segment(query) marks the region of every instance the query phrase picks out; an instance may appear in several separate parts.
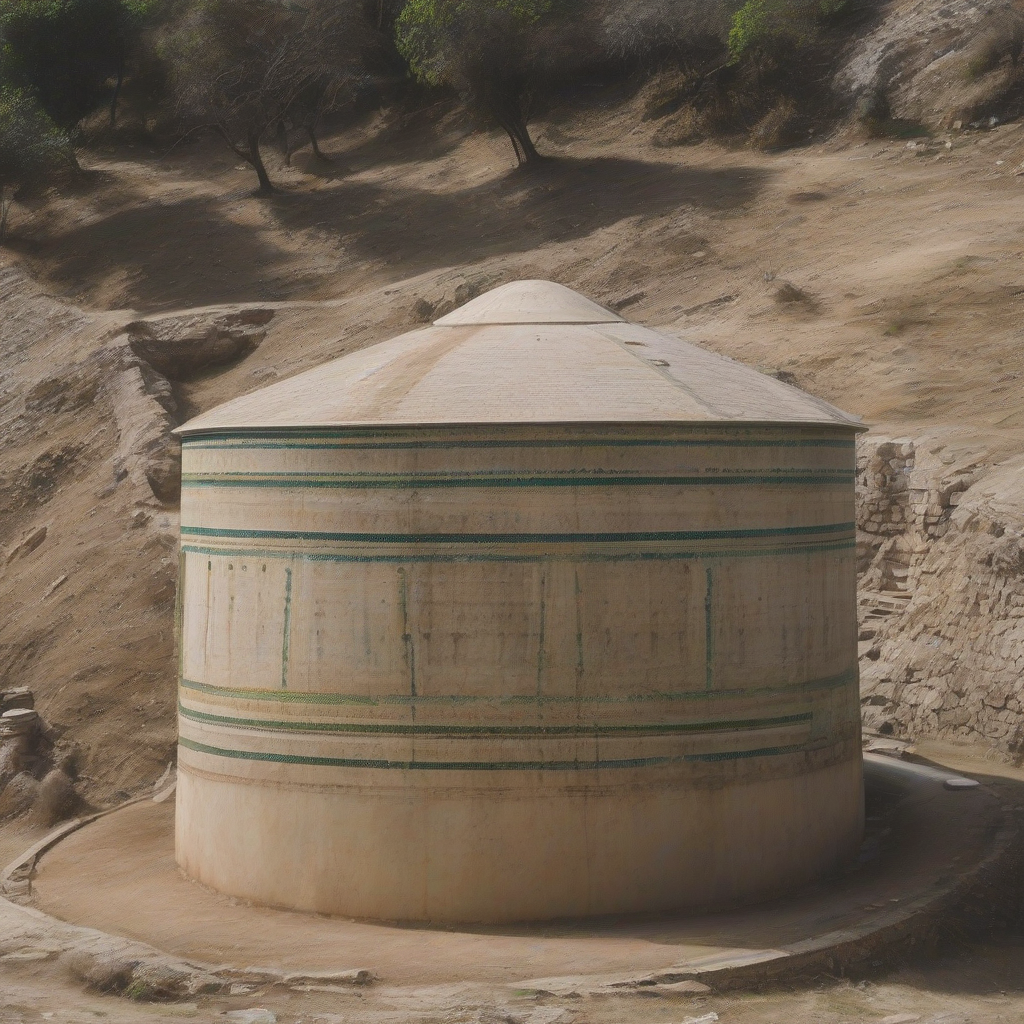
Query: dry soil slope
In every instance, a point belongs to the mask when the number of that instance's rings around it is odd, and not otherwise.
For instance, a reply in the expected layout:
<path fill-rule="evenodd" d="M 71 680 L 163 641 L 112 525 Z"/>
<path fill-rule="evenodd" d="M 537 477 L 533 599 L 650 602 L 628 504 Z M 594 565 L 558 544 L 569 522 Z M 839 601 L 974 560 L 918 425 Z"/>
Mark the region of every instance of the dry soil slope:
<path fill-rule="evenodd" d="M 875 423 L 863 452 L 864 665 L 870 721 L 898 729 L 983 738 L 1005 750 L 1014 744 L 1020 713 L 1021 510 L 1014 459 L 1024 451 L 1024 267 L 1020 212 L 1024 198 L 1024 128 L 1014 123 L 989 132 L 941 134 L 920 143 L 867 140 L 851 132 L 816 147 L 773 156 L 703 147 L 665 150 L 652 145 L 657 123 L 641 123 L 635 101 L 602 97 L 539 125 L 540 145 L 561 158 L 534 175 L 509 174 L 507 144 L 440 110 L 410 118 L 384 114 L 329 142 L 337 167 L 273 168 L 287 191 L 269 202 L 251 197 L 249 174 L 204 142 L 158 157 L 121 152 L 88 157 L 90 187 L 19 217 L 0 283 L 1 580 L 7 611 L 0 625 L 0 686 L 31 685 L 45 714 L 82 747 L 86 781 L 97 800 L 153 782 L 174 752 L 173 606 L 176 560 L 175 454 L 169 428 L 198 410 L 415 325 L 492 285 L 525 276 L 558 279 L 648 325 L 671 330 L 795 382 Z"/>

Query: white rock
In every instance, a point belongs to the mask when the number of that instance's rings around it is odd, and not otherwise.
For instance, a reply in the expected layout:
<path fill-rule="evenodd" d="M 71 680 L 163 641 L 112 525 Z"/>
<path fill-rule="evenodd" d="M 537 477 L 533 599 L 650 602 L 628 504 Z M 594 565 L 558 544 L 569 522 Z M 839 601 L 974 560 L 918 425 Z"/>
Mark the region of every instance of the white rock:
<path fill-rule="evenodd" d="M 277 1019 L 274 1013 L 264 1008 L 250 1008 L 228 1011 L 224 1013 L 225 1018 L 235 1024 L 276 1024 Z"/>

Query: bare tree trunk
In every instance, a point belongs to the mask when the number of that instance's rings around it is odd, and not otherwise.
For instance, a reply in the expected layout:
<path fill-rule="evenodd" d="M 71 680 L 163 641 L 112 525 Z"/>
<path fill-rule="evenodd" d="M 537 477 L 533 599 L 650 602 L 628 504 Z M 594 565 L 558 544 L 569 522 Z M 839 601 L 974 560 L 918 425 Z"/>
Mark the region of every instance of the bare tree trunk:
<path fill-rule="evenodd" d="M 535 164 L 543 159 L 536 149 L 528 130 L 522 108 L 522 98 L 517 92 L 507 92 L 491 96 L 489 106 L 492 114 L 498 123 L 510 138 L 519 166 Z"/>
<path fill-rule="evenodd" d="M 525 161 L 523 153 L 521 149 L 519 141 L 512 127 L 502 121 L 501 126 L 508 135 L 514 150 L 518 166 L 522 166 Z"/>
<path fill-rule="evenodd" d="M 123 53 L 118 55 L 117 74 L 115 87 L 110 105 L 110 127 L 114 128 L 116 124 L 117 109 L 124 78 L 125 62 Z"/>
<path fill-rule="evenodd" d="M 325 155 L 320 149 L 314 125 L 306 124 L 306 131 L 309 137 L 313 153 L 319 159 L 328 163 L 332 162 L 331 158 Z"/>
<path fill-rule="evenodd" d="M 7 187 L 0 183 L 0 244 L 4 243 L 6 239 L 6 235 L 9 211 L 11 205 L 13 201 L 13 190 L 9 195 Z"/>
<path fill-rule="evenodd" d="M 278 145 L 287 165 L 291 166 L 291 159 L 293 150 L 290 144 L 287 128 L 282 120 L 278 120 L 276 129 L 277 135 Z"/>
<path fill-rule="evenodd" d="M 259 133 L 254 130 L 250 130 L 247 135 L 248 151 L 248 160 L 255 170 L 259 181 L 259 191 L 266 193 L 275 191 L 273 184 L 270 179 L 262 159 L 259 146 Z"/>
<path fill-rule="evenodd" d="M 520 120 L 514 127 L 515 132 L 524 155 L 523 162 L 527 164 L 535 164 L 543 159 L 536 149 L 526 125 L 524 121 Z"/>

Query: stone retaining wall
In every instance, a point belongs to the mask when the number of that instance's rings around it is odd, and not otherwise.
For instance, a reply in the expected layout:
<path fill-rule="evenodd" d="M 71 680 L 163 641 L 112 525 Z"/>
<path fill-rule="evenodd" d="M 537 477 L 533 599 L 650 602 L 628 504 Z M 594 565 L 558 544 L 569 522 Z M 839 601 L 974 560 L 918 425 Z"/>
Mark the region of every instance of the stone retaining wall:
<path fill-rule="evenodd" d="M 1024 469 L 1019 459 L 991 468 L 977 445 L 957 448 L 941 437 L 908 438 L 868 435 L 862 442 L 858 463 L 862 707 L 866 727 L 909 738 L 925 735 L 960 741 L 982 742 L 1008 755 L 1024 751 L 1024 500 Z"/>

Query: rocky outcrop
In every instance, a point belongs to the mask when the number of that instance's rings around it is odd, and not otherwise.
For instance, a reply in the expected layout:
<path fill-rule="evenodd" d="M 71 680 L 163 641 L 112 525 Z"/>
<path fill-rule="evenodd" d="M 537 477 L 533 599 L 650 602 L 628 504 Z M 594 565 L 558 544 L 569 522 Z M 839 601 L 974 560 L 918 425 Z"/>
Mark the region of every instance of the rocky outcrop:
<path fill-rule="evenodd" d="M 930 736 L 983 743 L 1012 756 L 1024 751 L 1024 459 L 1011 460 L 994 467 L 986 464 L 983 449 L 941 438 L 868 437 L 862 445 L 858 466 L 862 700 L 866 727 L 909 738 Z"/>
<path fill-rule="evenodd" d="M 275 308 L 258 306 L 237 306 L 155 316 L 128 324 L 126 330 L 129 345 L 133 353 L 159 373 L 174 381 L 187 380 L 206 370 L 231 364 L 253 352 L 265 338 L 267 326 L 275 315 Z"/>
<path fill-rule="evenodd" d="M 949 128 L 958 122 L 965 127 L 972 122 L 987 123 L 989 118 L 1008 119 L 1019 114 L 1024 98 L 1024 66 L 1015 39 L 1024 26 L 1024 12 L 1015 0 L 990 0 L 982 5 L 972 0 L 896 0 L 888 5 L 875 27 L 858 39 L 836 80 L 837 91 L 853 102 L 859 100 L 864 114 L 884 96 L 883 106 L 897 118 L 923 122 L 933 127 Z"/>

